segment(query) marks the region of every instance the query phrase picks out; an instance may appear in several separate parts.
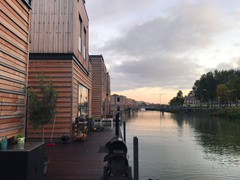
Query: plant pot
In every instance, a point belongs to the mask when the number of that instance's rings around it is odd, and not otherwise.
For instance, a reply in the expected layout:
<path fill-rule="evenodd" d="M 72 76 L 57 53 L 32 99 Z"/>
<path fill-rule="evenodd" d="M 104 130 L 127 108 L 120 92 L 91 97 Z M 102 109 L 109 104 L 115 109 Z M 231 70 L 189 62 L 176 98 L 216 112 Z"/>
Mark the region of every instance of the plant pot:
<path fill-rule="evenodd" d="M 23 146 L 25 142 L 25 138 L 24 137 L 22 138 L 18 138 L 17 141 L 18 145 L 19 145 Z"/>
<path fill-rule="evenodd" d="M 1 143 L 0 141 L 1 147 L 2 149 L 6 149 L 8 144 L 6 136 L 4 136 L 1 141 Z"/>

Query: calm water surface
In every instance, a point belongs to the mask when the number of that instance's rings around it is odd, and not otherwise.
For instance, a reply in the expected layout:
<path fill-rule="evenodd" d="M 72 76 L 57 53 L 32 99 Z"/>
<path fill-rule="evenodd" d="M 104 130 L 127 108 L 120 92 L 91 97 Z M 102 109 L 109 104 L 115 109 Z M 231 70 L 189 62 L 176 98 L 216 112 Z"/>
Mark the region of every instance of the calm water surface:
<path fill-rule="evenodd" d="M 236 179 L 240 180 L 240 121 L 231 121 L 224 119 L 219 119 L 203 116 L 164 113 L 164 116 L 162 113 L 154 111 L 143 111 L 136 113 L 127 120 L 127 142 L 130 166 L 132 163 L 133 136 L 137 136 L 139 140 L 139 162 L 140 180 L 146 180 L 150 178 L 168 180 L 195 180 L 229 180 Z"/>

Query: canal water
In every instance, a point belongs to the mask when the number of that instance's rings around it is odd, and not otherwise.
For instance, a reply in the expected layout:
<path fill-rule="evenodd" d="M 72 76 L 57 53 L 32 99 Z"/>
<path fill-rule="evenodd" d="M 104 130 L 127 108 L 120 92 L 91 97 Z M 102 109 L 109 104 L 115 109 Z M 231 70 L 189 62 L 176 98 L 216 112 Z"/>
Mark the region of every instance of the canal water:
<path fill-rule="evenodd" d="M 195 115 L 163 113 L 155 111 L 140 111 L 128 116 L 123 116 L 122 119 L 126 119 L 126 131 L 127 137 L 126 141 L 128 148 L 129 162 L 133 169 L 133 137 L 137 135 L 139 142 L 139 173 L 140 180 L 148 180 L 149 178 L 161 180 L 240 180 L 240 121 L 233 121 L 225 119 L 218 119 L 201 115 Z"/>

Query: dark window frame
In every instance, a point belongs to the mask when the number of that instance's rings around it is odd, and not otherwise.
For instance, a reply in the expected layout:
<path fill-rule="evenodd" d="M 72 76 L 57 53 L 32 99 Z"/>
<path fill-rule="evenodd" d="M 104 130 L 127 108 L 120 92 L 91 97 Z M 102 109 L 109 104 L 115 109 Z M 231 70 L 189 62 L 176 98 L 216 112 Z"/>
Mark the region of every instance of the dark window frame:
<path fill-rule="evenodd" d="M 83 27 L 82 19 L 79 13 L 79 23 L 78 36 L 79 36 L 78 39 L 78 49 L 81 54 L 82 52 L 82 25 Z"/>
<path fill-rule="evenodd" d="M 83 36 L 83 59 L 86 60 L 87 54 L 86 49 L 87 41 L 86 43 L 87 37 L 87 32 L 84 26 L 83 34 L 84 38 Z"/>

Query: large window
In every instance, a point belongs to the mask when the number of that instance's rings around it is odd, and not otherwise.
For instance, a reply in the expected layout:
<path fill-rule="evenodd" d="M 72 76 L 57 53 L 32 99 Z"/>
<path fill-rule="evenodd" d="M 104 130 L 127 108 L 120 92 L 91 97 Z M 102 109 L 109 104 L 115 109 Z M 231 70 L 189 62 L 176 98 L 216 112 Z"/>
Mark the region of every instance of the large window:
<path fill-rule="evenodd" d="M 78 48 L 81 54 L 82 51 L 82 20 L 80 16 L 79 17 L 79 35 Z"/>
<path fill-rule="evenodd" d="M 79 116 L 84 117 L 88 116 L 88 89 L 83 86 L 80 84 L 79 83 L 79 87 L 78 96 L 79 94 L 78 103 L 78 108 L 79 106 L 78 111 L 79 109 L 78 114 Z"/>

